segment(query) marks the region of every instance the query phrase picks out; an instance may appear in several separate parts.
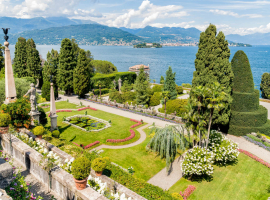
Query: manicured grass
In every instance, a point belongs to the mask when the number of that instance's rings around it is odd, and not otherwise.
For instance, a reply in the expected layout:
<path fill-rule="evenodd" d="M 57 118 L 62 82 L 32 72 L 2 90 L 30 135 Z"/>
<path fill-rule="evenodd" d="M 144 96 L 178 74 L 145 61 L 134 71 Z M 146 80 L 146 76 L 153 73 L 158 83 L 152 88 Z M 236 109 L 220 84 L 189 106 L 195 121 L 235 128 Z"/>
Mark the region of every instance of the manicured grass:
<path fill-rule="evenodd" d="M 54 103 L 56 104 L 56 108 L 57 110 L 60 109 L 76 109 L 84 107 L 85 106 L 79 106 L 75 104 L 67 102 L 68 101 L 61 101 Z M 46 112 L 50 111 L 50 107 L 48 108 L 44 108 L 45 113 Z M 48 104 L 49 106 L 51 105 L 49 104 Z"/>
<path fill-rule="evenodd" d="M 165 159 L 162 159 L 162 161 L 158 155 L 157 157 L 155 153 L 146 151 L 146 146 L 148 142 L 149 142 L 151 138 L 147 137 L 149 136 L 149 131 L 151 131 L 147 128 L 143 130 L 146 132 L 147 136 L 146 140 L 142 143 L 133 147 L 122 149 L 103 149 L 104 151 L 101 155 L 105 157 L 110 157 L 111 161 L 127 169 L 131 166 L 133 167 L 135 171 L 134 175 L 136 178 L 140 178 L 145 180 L 147 181 L 148 180 L 164 168 L 166 167 L 166 163 Z"/>
<path fill-rule="evenodd" d="M 209 182 L 203 180 L 202 182 L 195 182 L 189 181 L 185 178 L 181 178 L 178 182 L 169 189 L 170 193 L 184 191 L 189 185 L 193 185 L 197 188 L 194 192 L 189 198 L 189 200 L 195 199 L 202 200 L 215 200 L 220 199 L 225 200 L 229 200 L 233 199 L 238 200 L 260 200 L 267 199 L 270 195 L 270 180 L 269 176 L 270 172 L 270 169 L 258 162 L 241 153 L 239 156 L 239 160 L 237 164 L 233 166 L 222 167 L 214 166 L 214 171 L 213 180 Z"/>
<path fill-rule="evenodd" d="M 95 111 L 87 109 L 87 114 L 107 121 L 112 120 L 111 127 L 110 127 L 98 132 L 86 132 L 81 130 L 77 128 L 62 122 L 63 117 L 73 116 L 79 114 L 84 116 L 85 110 L 81 111 L 61 112 L 57 113 L 58 117 L 57 121 L 59 129 L 61 135 L 60 137 L 68 141 L 75 136 L 77 137 L 72 141 L 79 144 L 87 145 L 96 141 L 100 141 L 100 146 L 101 144 L 116 145 L 122 145 L 132 143 L 138 140 L 140 136 L 139 132 L 134 129 L 136 134 L 134 138 L 128 141 L 120 143 L 107 143 L 106 140 L 109 139 L 123 139 L 128 137 L 132 134 L 128 131 L 132 128 L 129 127 L 137 123 L 130 121 L 130 119 L 102 111 Z M 48 123 L 47 128 L 50 124 L 50 118 L 48 118 Z M 96 145 L 91 148 L 96 148 L 98 145 Z M 54 141 L 58 142 L 54 140 L 52 142 L 54 145 Z M 68 109 L 67 107 L 62 109 Z"/>

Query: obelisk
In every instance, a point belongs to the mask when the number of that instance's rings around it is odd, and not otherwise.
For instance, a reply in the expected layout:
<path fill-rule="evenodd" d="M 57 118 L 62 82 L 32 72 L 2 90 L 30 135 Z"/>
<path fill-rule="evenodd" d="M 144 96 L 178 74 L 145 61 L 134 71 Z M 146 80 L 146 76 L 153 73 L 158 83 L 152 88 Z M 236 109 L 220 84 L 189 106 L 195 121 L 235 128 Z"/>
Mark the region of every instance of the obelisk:
<path fill-rule="evenodd" d="M 9 42 L 7 41 L 9 37 L 7 36 L 8 30 L 3 28 L 4 34 L 5 34 L 4 38 L 6 41 L 4 42 L 5 48 L 5 99 L 4 103 L 7 104 L 15 101 L 17 94 L 16 96 L 16 91 L 14 78 L 12 66 L 10 53 L 9 46 Z"/>
<path fill-rule="evenodd" d="M 50 93 L 50 111 L 51 127 L 51 132 L 57 129 L 58 129 L 57 124 L 57 118 L 58 116 L 56 114 L 56 107 L 55 102 L 54 91 L 52 79 L 53 76 L 51 74 L 51 78 L 50 76 L 51 81 L 50 86 L 51 84 Z"/>

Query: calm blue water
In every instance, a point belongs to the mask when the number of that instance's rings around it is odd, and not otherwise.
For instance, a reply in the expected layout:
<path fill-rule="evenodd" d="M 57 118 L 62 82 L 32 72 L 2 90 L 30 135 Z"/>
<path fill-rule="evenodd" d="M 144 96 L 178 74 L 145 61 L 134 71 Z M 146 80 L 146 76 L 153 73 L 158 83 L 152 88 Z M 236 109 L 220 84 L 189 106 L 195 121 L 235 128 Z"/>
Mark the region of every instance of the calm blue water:
<path fill-rule="evenodd" d="M 195 69 L 194 62 L 198 47 L 167 47 L 159 48 L 139 49 L 127 46 L 88 46 L 82 45 L 80 47 L 86 50 L 90 50 L 96 60 L 107 60 L 113 63 L 117 67 L 119 72 L 128 71 L 129 67 L 139 64 L 150 65 L 150 79 L 159 82 L 161 74 L 165 77 L 165 74 L 168 66 L 171 66 L 174 72 L 176 72 L 176 82 L 179 86 L 183 83 L 192 83 L 193 72 Z M 245 51 L 249 59 L 254 78 L 254 82 L 258 89 L 261 81 L 261 77 L 264 72 L 270 72 L 270 46 L 255 46 L 246 48 L 242 47 L 230 47 L 231 53 L 231 60 L 236 51 L 241 50 Z M 60 45 L 38 45 L 37 48 L 44 59 L 46 55 L 52 48 L 59 51 L 60 49 Z M 10 46 L 11 56 L 13 59 L 15 49 L 14 45 Z"/>

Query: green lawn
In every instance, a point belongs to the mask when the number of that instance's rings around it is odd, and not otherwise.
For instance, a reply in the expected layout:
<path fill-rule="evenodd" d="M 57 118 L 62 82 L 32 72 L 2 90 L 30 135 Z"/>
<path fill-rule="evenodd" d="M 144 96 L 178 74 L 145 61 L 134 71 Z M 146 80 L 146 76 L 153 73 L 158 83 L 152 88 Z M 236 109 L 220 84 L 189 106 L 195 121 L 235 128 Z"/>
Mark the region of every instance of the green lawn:
<path fill-rule="evenodd" d="M 56 104 L 56 108 L 57 110 L 60 109 L 76 109 L 84 107 L 85 106 L 79 106 L 75 104 L 67 102 L 68 101 L 62 101 L 54 103 Z M 50 107 L 48 108 L 44 108 L 45 113 L 46 112 L 50 111 Z M 50 104 L 45 104 L 48 105 L 50 106 Z"/>
<path fill-rule="evenodd" d="M 169 189 L 170 193 L 184 191 L 189 185 L 193 185 L 197 188 L 189 198 L 189 200 L 230 200 L 232 199 L 237 200 L 267 200 L 268 197 L 270 197 L 270 169 L 256 161 L 241 153 L 239 156 L 239 160 L 237 164 L 233 166 L 221 167 L 214 166 L 214 171 L 213 180 L 209 182 L 205 181 L 199 182 L 191 182 L 186 179 L 182 178 L 174 185 Z"/>
<path fill-rule="evenodd" d="M 58 123 L 59 130 L 61 134 L 61 138 L 65 139 L 68 141 L 75 136 L 77 137 L 72 141 L 79 144 L 87 145 L 96 141 L 100 141 L 100 144 L 117 145 L 122 145 L 132 143 L 138 140 L 140 136 L 139 132 L 135 130 L 136 136 L 131 140 L 125 142 L 119 143 L 107 143 L 106 140 L 109 139 L 123 139 L 129 137 L 131 133 L 128 131 L 132 128 L 129 127 L 136 123 L 127 118 L 109 113 L 100 110 L 96 111 L 91 110 L 87 109 L 87 114 L 98 118 L 103 119 L 108 121 L 111 120 L 111 127 L 98 132 L 86 132 L 81 130 L 77 128 L 62 122 L 63 117 L 66 116 L 66 117 L 75 115 L 80 114 L 84 116 L 85 110 L 81 111 L 61 112 L 57 113 L 58 117 L 57 121 Z M 51 126 L 50 125 L 50 118 L 48 118 L 48 122 L 47 127 Z M 54 144 L 58 141 L 53 140 L 52 143 Z M 99 145 L 96 145 L 92 148 L 95 148 Z M 62 109 L 68 109 L 67 107 Z M 146 124 L 140 125 L 142 126 Z"/>
<path fill-rule="evenodd" d="M 151 152 L 146 151 L 145 147 L 150 140 L 149 136 L 148 138 L 149 133 L 149 129 L 148 128 L 143 130 L 146 132 L 147 136 L 146 140 L 142 143 L 133 147 L 124 149 L 102 149 L 105 151 L 100 155 L 110 157 L 111 160 L 121 166 L 127 169 L 127 168 L 131 166 L 133 167 L 135 171 L 134 175 L 135 177 L 143 179 L 147 181 L 148 180 L 164 168 L 166 167 L 166 163 L 165 159 L 161 160 L 160 157 L 155 154 Z"/>

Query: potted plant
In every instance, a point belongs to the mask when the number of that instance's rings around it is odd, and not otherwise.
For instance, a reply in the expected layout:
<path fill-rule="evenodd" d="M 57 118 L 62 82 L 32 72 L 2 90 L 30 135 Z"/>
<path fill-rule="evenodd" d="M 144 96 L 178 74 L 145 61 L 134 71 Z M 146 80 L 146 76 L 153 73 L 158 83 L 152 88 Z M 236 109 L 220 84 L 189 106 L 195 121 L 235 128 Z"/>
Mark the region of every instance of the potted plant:
<path fill-rule="evenodd" d="M 87 179 L 90 174 L 91 168 L 91 164 L 90 160 L 85 157 L 81 157 L 77 158 L 73 161 L 71 166 L 72 172 L 73 177 L 75 182 L 76 187 L 78 190 L 82 190 L 85 189 L 87 183 Z"/>
<path fill-rule="evenodd" d="M 104 169 L 106 168 L 107 164 L 107 160 L 103 158 L 97 158 L 93 160 L 92 164 L 92 168 L 95 172 L 96 176 L 101 176 Z"/>
<path fill-rule="evenodd" d="M 42 136 L 45 132 L 45 128 L 42 126 L 38 126 L 36 127 L 32 130 L 34 135 L 36 135 L 38 139 L 42 139 Z"/>

